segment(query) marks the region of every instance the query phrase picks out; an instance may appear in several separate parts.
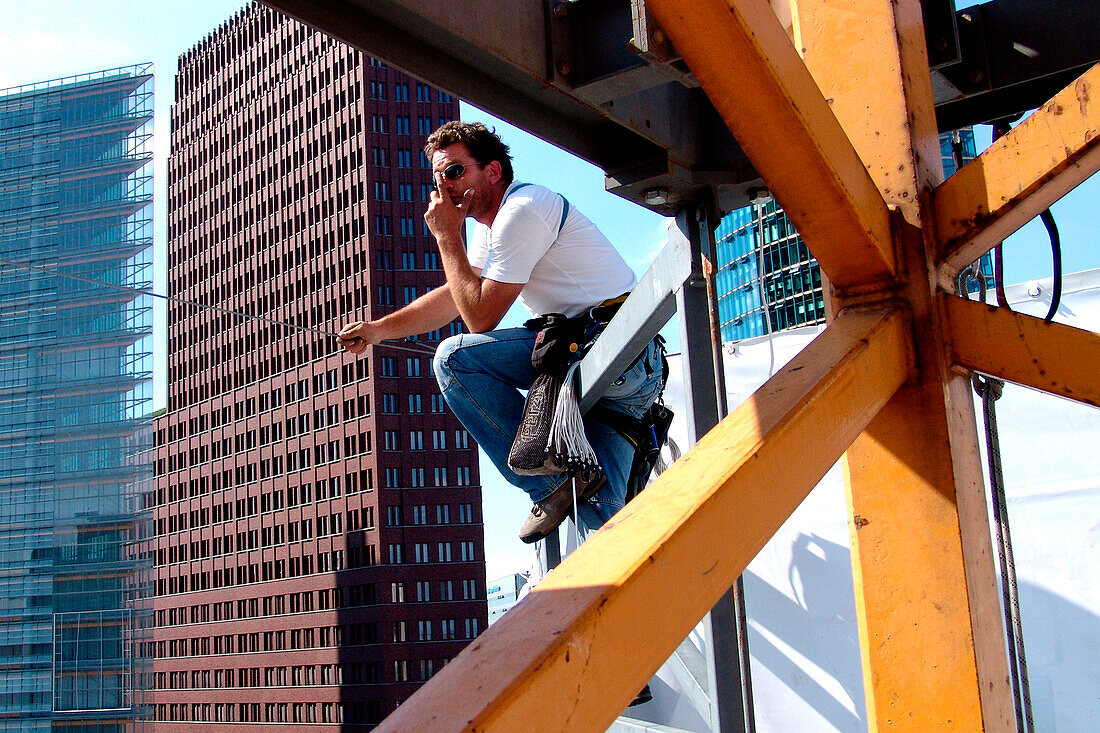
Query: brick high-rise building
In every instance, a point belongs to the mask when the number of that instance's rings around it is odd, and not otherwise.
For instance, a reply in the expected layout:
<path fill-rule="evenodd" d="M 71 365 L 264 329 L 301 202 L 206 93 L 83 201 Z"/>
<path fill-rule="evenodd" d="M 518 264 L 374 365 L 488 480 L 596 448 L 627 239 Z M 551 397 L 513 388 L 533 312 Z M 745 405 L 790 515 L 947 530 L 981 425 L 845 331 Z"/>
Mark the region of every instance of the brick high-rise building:
<path fill-rule="evenodd" d="M 422 219 L 431 171 L 421 152 L 426 134 L 458 113 L 456 100 L 270 9 L 252 4 L 217 29 L 179 61 L 169 169 L 169 291 L 172 296 L 219 307 L 215 310 L 175 303 L 169 309 L 169 411 L 157 424 L 154 558 L 156 577 L 153 693 L 157 731 L 225 730 L 235 722 L 293 726 L 296 732 L 375 724 L 487 626 L 483 532 L 475 446 L 444 404 L 433 377 L 430 354 L 439 339 L 457 331 L 457 324 L 417 341 L 375 347 L 358 359 L 340 352 L 332 336 L 282 324 L 333 332 L 348 319 L 381 316 L 445 280 L 434 246 Z"/>

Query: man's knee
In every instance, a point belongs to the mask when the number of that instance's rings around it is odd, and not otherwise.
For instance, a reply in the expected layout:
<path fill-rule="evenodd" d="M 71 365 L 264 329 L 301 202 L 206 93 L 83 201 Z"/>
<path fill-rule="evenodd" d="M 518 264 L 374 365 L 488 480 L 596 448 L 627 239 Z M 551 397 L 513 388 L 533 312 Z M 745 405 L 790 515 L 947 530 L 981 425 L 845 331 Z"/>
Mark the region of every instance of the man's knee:
<path fill-rule="evenodd" d="M 455 356 L 461 346 L 462 335 L 458 334 L 447 338 L 440 342 L 433 358 L 433 368 L 441 389 L 446 389 L 446 384 L 454 373 L 454 364 Z"/>

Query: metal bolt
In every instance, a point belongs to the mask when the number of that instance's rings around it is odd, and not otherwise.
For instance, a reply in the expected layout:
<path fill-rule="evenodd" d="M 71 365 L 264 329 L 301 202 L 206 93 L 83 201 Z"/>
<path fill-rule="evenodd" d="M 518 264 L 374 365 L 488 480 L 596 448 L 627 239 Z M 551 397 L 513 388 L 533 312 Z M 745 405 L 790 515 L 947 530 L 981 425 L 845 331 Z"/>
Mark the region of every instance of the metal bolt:
<path fill-rule="evenodd" d="M 565 2 L 559 2 L 554 5 L 553 9 L 553 13 L 555 17 L 560 19 L 565 18 L 568 14 L 568 4 Z"/>
<path fill-rule="evenodd" d="M 557 70 L 560 75 L 564 77 L 569 75 L 571 71 L 571 65 L 566 61 L 559 61 L 557 65 Z"/>
<path fill-rule="evenodd" d="M 659 206 L 668 203 L 669 197 L 669 192 L 666 190 L 655 188 L 644 191 L 644 200 L 647 205 L 654 206 Z"/>

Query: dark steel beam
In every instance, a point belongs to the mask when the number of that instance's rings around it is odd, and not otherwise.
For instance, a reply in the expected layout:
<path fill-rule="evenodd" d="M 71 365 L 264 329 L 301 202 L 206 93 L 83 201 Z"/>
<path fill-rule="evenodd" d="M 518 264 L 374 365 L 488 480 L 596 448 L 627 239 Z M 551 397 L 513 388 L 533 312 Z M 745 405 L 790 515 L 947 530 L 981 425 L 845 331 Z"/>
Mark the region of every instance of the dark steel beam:
<path fill-rule="evenodd" d="M 684 202 L 709 193 L 730 207 L 746 203 L 737 198 L 760 179 L 706 97 L 647 18 L 642 2 L 626 0 L 584 0 L 576 3 L 551 0 L 467 0 L 461 3 L 424 3 L 417 0 L 338 0 L 322 3 L 305 0 L 265 0 L 267 4 L 433 84 L 599 166 L 605 173 L 609 191 L 662 213 L 673 214 Z M 646 191 L 660 189 L 664 195 L 646 203 Z"/>
<path fill-rule="evenodd" d="M 1018 114 L 1038 107 L 1100 60 L 1100 4 L 1092 0 L 1060 0 L 1053 4 L 1033 0 L 996 0 L 959 11 L 956 15 L 961 57 L 960 62 L 943 66 L 932 71 L 939 130 L 948 130 Z M 926 5 L 944 0 L 923 0 Z"/>
<path fill-rule="evenodd" d="M 760 177 L 646 7 L 645 0 L 470 0 L 448 3 L 426 3 L 415 0 L 264 0 L 267 4 L 515 124 L 603 169 L 607 190 L 667 216 L 691 201 L 712 196 L 721 212 L 747 204 L 747 189 L 760 184 Z M 1100 58 L 1100 4 L 1092 0 L 1060 0 L 1056 4 L 1025 0 L 997 0 L 955 12 L 955 0 L 922 0 L 939 128 L 946 130 L 1004 117 L 1038 107 Z"/>

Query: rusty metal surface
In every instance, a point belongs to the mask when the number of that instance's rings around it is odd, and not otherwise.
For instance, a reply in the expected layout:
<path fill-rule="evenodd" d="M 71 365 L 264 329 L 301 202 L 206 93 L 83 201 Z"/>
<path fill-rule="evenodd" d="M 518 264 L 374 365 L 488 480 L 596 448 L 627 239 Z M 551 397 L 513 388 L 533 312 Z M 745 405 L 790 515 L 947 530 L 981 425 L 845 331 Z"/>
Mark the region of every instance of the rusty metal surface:
<path fill-rule="evenodd" d="M 952 296 L 941 295 L 950 328 L 948 332 L 952 359 L 958 366 L 1094 406 L 1100 407 L 1100 335 L 1057 323 L 1048 323 L 1039 318 Z"/>
<path fill-rule="evenodd" d="M 958 272 L 1042 212 L 1058 199 L 1100 169 L 1100 68 L 1099 64 L 1085 73 L 934 190 L 932 196 L 936 235 L 940 244 L 939 278 L 942 286 L 949 291 Z"/>

